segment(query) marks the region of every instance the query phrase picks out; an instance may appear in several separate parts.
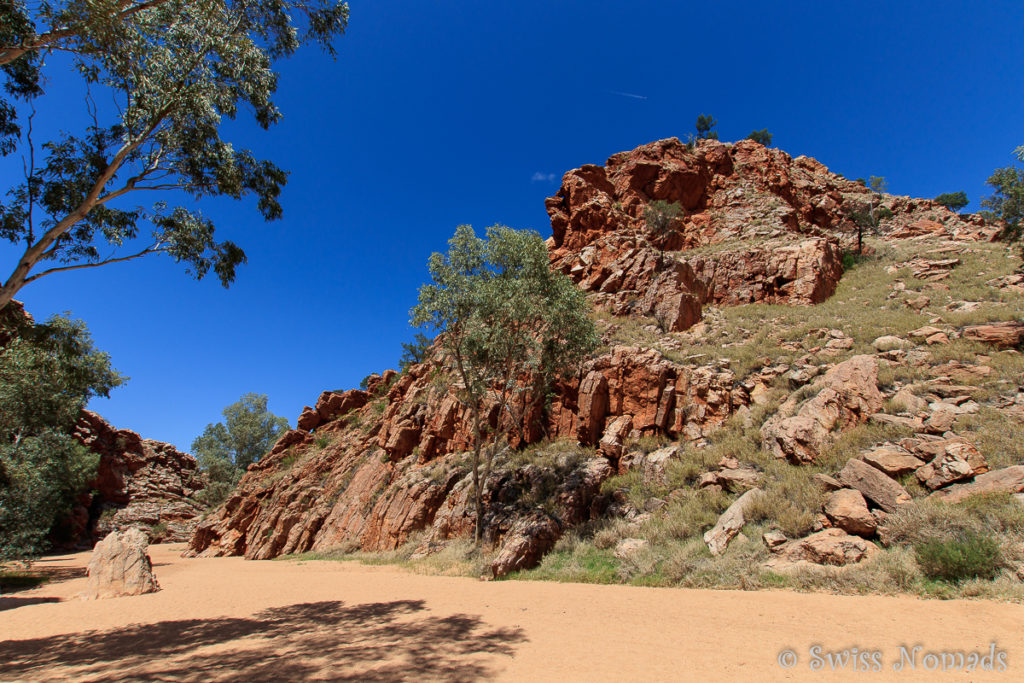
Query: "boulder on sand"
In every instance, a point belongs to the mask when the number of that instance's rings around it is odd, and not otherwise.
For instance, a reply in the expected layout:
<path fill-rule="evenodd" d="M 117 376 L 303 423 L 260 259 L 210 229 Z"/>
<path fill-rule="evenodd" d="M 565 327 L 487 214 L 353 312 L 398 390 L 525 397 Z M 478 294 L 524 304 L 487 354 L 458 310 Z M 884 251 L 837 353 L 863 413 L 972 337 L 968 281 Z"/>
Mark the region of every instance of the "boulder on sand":
<path fill-rule="evenodd" d="M 148 555 L 148 538 L 138 527 L 132 527 L 123 533 L 112 532 L 96 545 L 88 566 L 88 584 L 83 596 L 92 599 L 144 594 L 158 591 L 160 588 L 153 573 L 150 559 Z"/>

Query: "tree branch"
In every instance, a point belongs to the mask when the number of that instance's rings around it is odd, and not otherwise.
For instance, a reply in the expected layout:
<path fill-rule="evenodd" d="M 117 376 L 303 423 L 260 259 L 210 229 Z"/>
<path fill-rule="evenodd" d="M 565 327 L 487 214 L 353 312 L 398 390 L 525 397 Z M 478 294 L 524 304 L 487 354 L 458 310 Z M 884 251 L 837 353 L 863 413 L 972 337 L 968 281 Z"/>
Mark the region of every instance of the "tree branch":
<path fill-rule="evenodd" d="M 11 63 L 26 53 L 43 49 L 60 49 L 55 43 L 62 40 L 84 34 L 86 27 L 80 24 L 72 26 L 53 29 L 34 38 L 14 45 L 0 45 L 0 66 Z M 126 7 L 112 19 L 116 22 L 123 21 L 137 13 L 166 3 L 169 0 L 149 0 L 127 8 L 131 4 L 129 0 L 120 4 L 121 7 Z"/>
<path fill-rule="evenodd" d="M 47 275 L 59 272 L 81 269 L 97 267 L 113 263 L 131 260 L 153 253 L 164 251 L 166 250 L 159 245 L 162 243 L 157 243 L 135 254 L 127 256 L 107 259 L 103 261 L 65 266 L 52 268 L 38 273 L 25 279 L 26 284 Z"/>

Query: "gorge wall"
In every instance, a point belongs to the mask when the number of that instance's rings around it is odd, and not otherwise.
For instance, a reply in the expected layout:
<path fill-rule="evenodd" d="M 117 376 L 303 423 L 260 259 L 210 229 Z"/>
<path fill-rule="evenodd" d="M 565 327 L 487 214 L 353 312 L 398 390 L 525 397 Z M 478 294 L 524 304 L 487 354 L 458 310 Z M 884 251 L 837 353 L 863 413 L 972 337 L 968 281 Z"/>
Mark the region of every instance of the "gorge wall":
<path fill-rule="evenodd" d="M 857 240 L 852 214 L 873 197 L 865 187 L 832 173 L 812 158 L 796 158 L 747 140 L 730 145 L 706 140 L 691 148 L 671 138 L 610 157 L 605 166 L 587 165 L 566 174 L 556 196 L 546 200 L 554 234 L 549 243 L 552 266 L 569 275 L 607 317 L 603 330 L 632 321 L 670 339 L 701 321 L 707 307 L 768 303 L 802 306 L 818 304 L 831 295 L 843 273 L 841 254 Z M 419 553 L 430 553 L 450 539 L 470 536 L 474 527 L 465 452 L 471 446 L 467 413 L 452 393 L 445 370 L 429 360 L 399 375 L 391 370 L 373 378 L 366 391 L 324 392 L 264 458 L 251 466 L 231 498 L 197 527 L 188 553 L 201 556 L 238 555 L 261 560 L 288 553 L 337 548 L 388 551 L 416 538 Z M 745 410 L 785 369 L 766 365 L 739 378 L 728 365 L 709 358 L 673 360 L 644 344 L 610 344 L 584 364 L 579 374 L 560 383 L 548 411 L 532 415 L 525 433 L 488 417 L 524 454 L 507 456 L 485 484 L 487 542 L 499 549 L 495 575 L 534 565 L 566 530 L 613 509 L 622 502 L 601 490 L 603 480 L 636 464 L 623 455 L 629 442 L 655 434 L 698 444 L 734 413 Z M 875 201 L 889 210 L 881 229 L 891 236 L 942 235 L 964 240 L 991 239 L 996 232 L 975 218 L 958 216 L 931 201 L 886 195 Z M 683 213 L 666 234 L 652 235 L 644 215 L 652 201 L 677 202 Z"/>

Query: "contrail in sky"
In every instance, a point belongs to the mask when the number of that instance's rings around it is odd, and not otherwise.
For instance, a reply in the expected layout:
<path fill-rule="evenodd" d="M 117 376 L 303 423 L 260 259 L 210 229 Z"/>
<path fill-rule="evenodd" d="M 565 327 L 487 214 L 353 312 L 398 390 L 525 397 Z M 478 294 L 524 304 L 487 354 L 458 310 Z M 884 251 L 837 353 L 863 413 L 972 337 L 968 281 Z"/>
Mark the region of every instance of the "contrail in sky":
<path fill-rule="evenodd" d="M 625 92 L 608 90 L 606 91 L 610 94 L 631 98 L 643 100 L 647 100 L 649 97 L 641 95 Z"/>

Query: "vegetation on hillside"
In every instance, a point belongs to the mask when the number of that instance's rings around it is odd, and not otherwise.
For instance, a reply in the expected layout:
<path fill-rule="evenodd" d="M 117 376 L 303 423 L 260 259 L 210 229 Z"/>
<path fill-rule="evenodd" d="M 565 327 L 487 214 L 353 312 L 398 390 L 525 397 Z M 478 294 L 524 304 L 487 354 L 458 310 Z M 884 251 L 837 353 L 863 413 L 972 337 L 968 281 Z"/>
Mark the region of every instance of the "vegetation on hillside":
<path fill-rule="evenodd" d="M 599 344 L 583 293 L 564 275 L 550 269 L 546 244 L 537 233 L 496 226 L 487 229 L 485 240 L 477 237 L 470 226 L 458 226 L 446 254 L 433 253 L 428 263 L 432 281 L 419 289 L 419 303 L 410 311 L 413 326 L 428 326 L 438 332 L 443 363 L 460 381 L 455 395 L 470 410 L 473 437 L 471 469 L 476 516 L 475 540 L 479 543 L 483 532 L 483 483 L 488 480 L 501 444 L 485 413 L 485 404 L 496 406 L 497 419 L 525 427 L 534 406 L 545 401 L 549 385 L 560 374 L 576 365 Z"/>
<path fill-rule="evenodd" d="M 1005 237 L 1014 240 L 1019 240 L 1024 232 L 1024 222 L 1024 168 L 1017 166 L 1009 166 L 996 169 L 986 182 L 995 190 L 992 195 L 981 201 L 982 206 L 991 211 L 994 216 L 1006 223 Z M 1024 145 L 1015 149 L 1015 156 L 1020 162 L 1024 162 Z"/>
<path fill-rule="evenodd" d="M 191 449 L 208 478 L 208 486 L 199 494 L 203 503 L 212 506 L 218 505 L 230 495 L 248 466 L 257 461 L 270 450 L 274 443 L 289 427 L 288 419 L 273 414 L 267 409 L 268 398 L 266 394 L 246 393 L 236 402 L 225 407 L 222 412 L 225 421 L 208 424 L 201 435 L 192 442 Z"/>
<path fill-rule="evenodd" d="M 104 396 L 124 380 L 111 366 L 109 356 L 95 348 L 83 322 L 54 316 L 44 324 L 34 325 L 26 321 L 6 322 L 0 329 L 0 338 L 7 340 L 0 350 L 0 561 L 29 558 L 42 552 L 48 547 L 47 536 L 56 521 L 68 512 L 76 497 L 95 475 L 99 457 L 72 437 L 73 426 L 91 396 Z"/>
<path fill-rule="evenodd" d="M 900 482 L 920 497 L 886 520 L 887 533 L 878 556 L 844 568 L 811 565 L 784 573 L 764 566 L 773 556 L 760 537 L 774 530 L 795 538 L 810 534 L 818 523 L 825 494 L 814 475 L 832 474 L 867 448 L 910 435 L 904 427 L 867 423 L 837 435 L 814 465 L 794 466 L 763 451 L 760 428 L 787 395 L 800 395 L 781 374 L 761 403 L 732 417 L 705 442 L 672 442 L 665 437 L 645 437 L 626 444 L 623 452 L 650 452 L 668 445 L 682 446 L 682 452 L 667 463 L 664 478 L 653 478 L 638 469 L 604 482 L 605 495 L 640 514 L 606 516 L 567 532 L 536 569 L 515 573 L 512 578 L 670 586 L 760 589 L 781 587 L 851 593 L 911 593 L 932 597 L 985 597 L 1024 600 L 1024 590 L 1013 572 L 1024 559 L 1024 506 L 1008 494 L 983 495 L 955 504 L 930 499 L 911 476 Z M 853 342 L 826 359 L 833 364 L 859 354 L 874 354 L 873 341 L 888 334 L 906 338 L 939 315 L 948 328 L 1024 317 L 1021 296 L 985 283 L 1012 274 L 1021 262 L 1000 243 L 945 244 L 867 240 L 868 255 L 856 261 L 842 279 L 835 294 L 822 304 L 806 307 L 760 304 L 706 309 L 704 323 L 688 332 L 665 334 L 650 320 L 595 314 L 596 322 L 607 342 L 653 346 L 675 362 L 697 366 L 714 363 L 730 368 L 740 383 L 767 366 L 793 366 L 830 338 L 829 330 L 839 329 Z M 971 396 L 982 408 L 956 419 L 956 432 L 974 443 L 993 469 L 1024 463 L 1024 431 L 1011 415 L 990 406 L 1016 391 L 1024 365 L 1020 352 L 995 350 L 965 339 L 927 347 L 926 361 L 918 363 L 882 363 L 878 385 L 888 397 L 901 388 L 913 394 L 926 393 L 935 368 L 953 361 L 975 363 L 980 357 L 991 374 L 970 379 Z M 744 538 L 719 557 L 712 556 L 702 537 L 736 496 L 726 491 L 698 487 L 697 480 L 727 456 L 752 466 L 763 475 L 764 497 L 752 511 L 743 532 Z M 458 542 L 427 558 L 414 553 L 423 537 L 416 536 L 390 554 L 327 552 L 307 556 L 402 564 L 417 571 L 479 575 L 487 563 L 479 557 L 467 558 Z M 541 464 L 577 447 L 561 441 L 535 445 L 497 462 L 496 471 L 518 463 Z M 934 259 L 955 255 L 961 261 L 939 285 L 914 274 L 912 262 L 924 247 Z M 915 309 L 906 303 L 924 294 L 930 299 L 926 309 Z M 637 551 L 622 552 L 620 543 L 641 540 Z M 885 410 L 896 415 L 905 409 L 890 399 Z"/>

